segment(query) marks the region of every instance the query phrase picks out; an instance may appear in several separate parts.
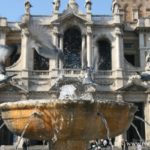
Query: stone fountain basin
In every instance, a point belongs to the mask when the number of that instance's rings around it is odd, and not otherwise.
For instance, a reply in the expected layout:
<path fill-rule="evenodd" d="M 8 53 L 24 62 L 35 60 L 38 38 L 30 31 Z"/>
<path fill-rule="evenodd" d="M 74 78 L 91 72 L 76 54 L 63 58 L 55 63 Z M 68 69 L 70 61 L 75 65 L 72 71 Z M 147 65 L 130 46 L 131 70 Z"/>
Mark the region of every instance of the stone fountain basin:
<path fill-rule="evenodd" d="M 103 121 L 98 114 L 101 112 L 107 121 L 110 132 L 110 137 L 114 137 L 122 133 L 128 129 L 136 111 L 136 107 L 132 104 L 122 102 L 106 101 L 105 102 L 101 101 L 97 101 L 93 102 L 84 100 L 86 101 L 54 100 L 47 100 L 43 101 L 39 100 L 28 100 L 24 101 L 5 103 L 1 104 L 0 107 L 2 118 L 9 130 L 17 135 L 21 135 L 26 126 L 26 130 L 24 136 L 25 137 L 30 139 L 39 140 L 50 140 L 57 137 L 57 140 L 90 140 L 98 138 L 107 138 L 107 131 Z"/>

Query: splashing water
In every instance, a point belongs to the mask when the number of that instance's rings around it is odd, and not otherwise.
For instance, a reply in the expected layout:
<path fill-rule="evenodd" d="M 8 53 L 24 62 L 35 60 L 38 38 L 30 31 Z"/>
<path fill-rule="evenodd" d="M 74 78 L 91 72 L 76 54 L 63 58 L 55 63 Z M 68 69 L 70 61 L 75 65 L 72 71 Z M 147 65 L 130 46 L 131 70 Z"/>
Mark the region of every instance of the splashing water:
<path fill-rule="evenodd" d="M 104 124 L 105 127 L 107 132 L 107 138 L 109 141 L 111 147 L 113 150 L 113 147 L 110 136 L 110 132 L 108 124 L 106 119 L 103 114 L 99 112 L 100 113 L 96 113 L 100 116 L 100 118 Z"/>
<path fill-rule="evenodd" d="M 25 126 L 23 130 L 20 138 L 16 146 L 16 150 L 18 150 L 18 147 L 27 129 L 31 121 L 31 118 L 29 121 Z"/>
<path fill-rule="evenodd" d="M 138 116 L 135 116 L 135 118 L 145 123 L 149 126 L 150 126 L 150 123 L 142 118 Z"/>
<path fill-rule="evenodd" d="M 139 132 L 137 127 L 132 123 L 131 122 L 131 126 L 133 126 L 133 127 L 136 131 L 139 137 L 141 142 L 144 141 Z"/>
<path fill-rule="evenodd" d="M 23 137 L 25 133 L 31 122 L 33 117 L 41 116 L 41 114 L 37 112 L 34 111 L 29 118 L 29 119 L 23 130 L 19 140 L 16 146 L 16 150 L 18 150 L 18 147 L 21 141 L 21 140 Z"/>
<path fill-rule="evenodd" d="M 0 129 L 2 129 L 4 127 L 5 123 L 4 122 L 1 126 L 0 124 Z"/>

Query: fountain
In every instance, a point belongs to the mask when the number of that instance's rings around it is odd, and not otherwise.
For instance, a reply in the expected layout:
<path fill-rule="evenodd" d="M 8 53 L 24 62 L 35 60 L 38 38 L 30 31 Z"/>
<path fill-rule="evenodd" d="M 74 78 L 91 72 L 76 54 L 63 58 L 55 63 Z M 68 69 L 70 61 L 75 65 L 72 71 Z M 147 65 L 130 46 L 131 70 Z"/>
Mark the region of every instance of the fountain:
<path fill-rule="evenodd" d="M 88 141 L 95 139 L 102 139 L 111 138 L 116 136 L 126 131 L 129 127 L 132 121 L 137 108 L 132 104 L 127 103 L 123 102 L 107 101 L 102 101 L 101 99 L 95 98 L 94 93 L 97 91 L 96 86 L 97 86 L 92 80 L 91 71 L 92 70 L 88 69 L 83 79 L 75 78 L 64 77 L 58 80 L 52 87 L 50 91 L 50 96 L 49 100 L 29 100 L 13 102 L 9 102 L 0 104 L 0 108 L 1 116 L 5 124 L 10 131 L 17 135 L 21 136 L 20 141 L 22 137 L 27 138 L 33 140 L 45 140 L 51 142 L 55 142 L 55 144 L 49 144 L 49 149 L 60 150 L 83 150 L 87 149 Z M 51 42 L 51 37 L 49 40 L 48 32 L 40 26 L 38 31 L 34 22 L 28 23 L 30 18 L 29 13 L 30 4 L 27 8 L 26 17 L 24 20 L 26 22 L 22 24 L 22 28 L 23 27 L 29 28 L 29 32 L 30 40 L 32 39 L 35 45 L 31 46 L 40 54 L 45 57 L 51 58 L 58 56 L 62 59 L 63 55 L 61 51 L 57 49 Z M 52 98 L 52 95 L 55 95 L 55 98 Z M 16 148 L 18 150 L 18 144 Z M 36 34 L 41 33 L 38 35 Z"/>
<path fill-rule="evenodd" d="M 5 124 L 11 132 L 26 138 L 34 140 L 40 140 L 53 141 L 57 143 L 53 145 L 53 149 L 72 150 L 76 149 L 81 150 L 87 148 L 87 144 L 89 140 L 96 139 L 102 139 L 111 138 L 116 136 L 122 133 L 128 129 L 136 111 L 136 107 L 132 104 L 127 103 L 123 102 L 107 101 L 95 100 L 93 96 L 94 89 L 94 85 L 83 85 L 79 79 L 62 78 L 64 79 L 59 80 L 51 90 L 57 89 L 57 92 L 58 98 L 55 99 L 51 98 L 48 100 L 30 100 L 15 102 L 9 102 L 1 104 L 0 107 L 2 118 Z M 84 98 L 88 95 L 87 99 Z M 69 91 L 67 94 L 66 90 Z"/>

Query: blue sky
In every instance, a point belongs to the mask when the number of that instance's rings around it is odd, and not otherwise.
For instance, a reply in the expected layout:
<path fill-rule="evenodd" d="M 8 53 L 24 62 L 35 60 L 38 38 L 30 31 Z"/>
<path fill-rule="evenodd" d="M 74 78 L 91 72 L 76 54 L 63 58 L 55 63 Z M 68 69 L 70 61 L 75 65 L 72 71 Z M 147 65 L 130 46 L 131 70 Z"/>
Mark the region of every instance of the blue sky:
<path fill-rule="evenodd" d="M 24 12 L 24 4 L 25 0 L 0 0 L 0 16 L 3 17 L 7 17 L 9 21 L 15 21 L 20 20 L 20 19 Z M 52 4 L 53 0 L 30 0 L 30 1 L 33 6 L 31 10 L 31 12 L 32 14 L 47 15 L 51 14 L 52 10 Z M 103 14 L 110 15 L 111 13 L 111 1 L 113 0 L 92 0 L 93 6 L 92 5 L 92 10 L 94 14 Z M 84 6 L 85 2 L 85 0 L 76 0 L 76 1 L 79 5 L 80 9 L 84 12 L 85 10 Z M 61 0 L 61 6 L 60 11 L 64 10 L 66 7 L 68 0 Z"/>

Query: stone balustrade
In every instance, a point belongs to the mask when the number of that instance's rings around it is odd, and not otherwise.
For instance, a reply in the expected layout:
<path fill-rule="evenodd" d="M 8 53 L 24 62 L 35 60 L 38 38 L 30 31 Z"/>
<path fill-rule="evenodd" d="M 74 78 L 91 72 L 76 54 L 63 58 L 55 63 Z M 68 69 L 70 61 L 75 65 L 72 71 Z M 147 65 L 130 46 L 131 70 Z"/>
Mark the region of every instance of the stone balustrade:
<path fill-rule="evenodd" d="M 44 70 L 34 70 L 28 71 L 30 77 L 35 78 L 45 78 L 56 77 L 60 74 L 64 75 L 66 77 L 79 77 L 84 75 L 84 70 L 80 69 L 65 69 L 59 70 L 55 69 L 51 71 L 47 70 L 46 71 Z M 113 78 L 116 72 L 117 71 L 107 70 L 105 71 L 100 71 L 94 72 L 94 77 L 97 78 Z M 128 77 L 132 75 L 137 75 L 136 71 L 141 72 L 140 68 L 138 68 L 133 70 L 123 71 L 123 73 L 124 77 Z M 10 75 L 17 74 L 17 78 L 22 78 L 23 74 L 23 72 L 18 70 L 7 70 L 7 75 Z"/>
<path fill-rule="evenodd" d="M 150 27 L 150 18 L 142 18 L 138 20 L 137 26 L 140 27 Z"/>

